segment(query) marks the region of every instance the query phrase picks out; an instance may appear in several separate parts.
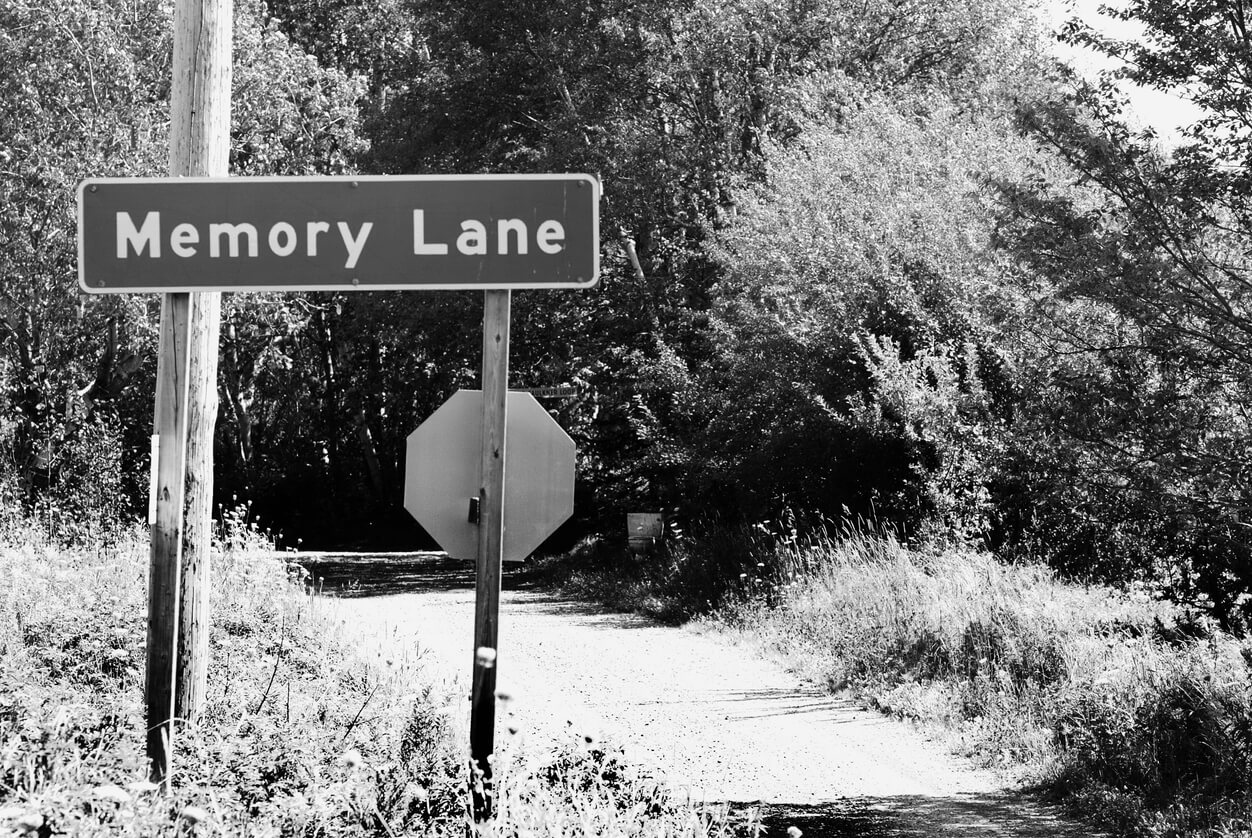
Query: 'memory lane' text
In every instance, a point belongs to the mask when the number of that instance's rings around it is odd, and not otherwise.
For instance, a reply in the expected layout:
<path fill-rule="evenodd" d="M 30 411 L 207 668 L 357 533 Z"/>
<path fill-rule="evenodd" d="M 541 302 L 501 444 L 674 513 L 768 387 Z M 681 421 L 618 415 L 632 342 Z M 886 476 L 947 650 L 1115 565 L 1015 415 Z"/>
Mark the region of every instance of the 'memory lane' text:
<path fill-rule="evenodd" d="M 374 226 L 373 222 L 361 222 L 355 232 L 349 222 L 335 222 L 336 238 L 329 221 L 308 221 L 299 226 L 282 220 L 273 224 L 263 233 L 253 224 L 246 222 L 213 222 L 199 226 L 184 221 L 169 228 L 168 237 L 164 236 L 161 211 L 148 211 L 138 226 L 130 212 L 116 212 L 116 256 L 119 260 L 145 256 L 160 260 L 166 252 L 183 259 L 199 256 L 207 246 L 208 258 L 257 258 L 263 244 L 274 256 L 287 257 L 300 252 L 309 257 L 317 257 L 322 248 L 342 244 L 345 270 L 356 268 Z M 475 218 L 460 221 L 460 233 L 454 242 L 457 253 L 467 256 L 486 256 L 493 248 L 498 255 L 528 255 L 532 231 L 523 219 L 503 218 L 496 221 L 493 238 L 487 225 Z M 413 252 L 414 256 L 441 256 L 450 254 L 449 242 L 427 241 L 424 210 L 412 210 Z M 560 221 L 549 219 L 538 224 L 533 233 L 534 246 L 543 254 L 554 255 L 564 250 L 565 230 Z"/>

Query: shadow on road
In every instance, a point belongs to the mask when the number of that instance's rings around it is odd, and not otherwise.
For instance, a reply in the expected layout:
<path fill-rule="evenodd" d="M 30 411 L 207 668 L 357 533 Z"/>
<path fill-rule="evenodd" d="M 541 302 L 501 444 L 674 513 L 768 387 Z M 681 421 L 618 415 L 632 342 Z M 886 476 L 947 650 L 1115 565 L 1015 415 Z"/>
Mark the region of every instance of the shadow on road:
<path fill-rule="evenodd" d="M 951 797 L 904 796 L 851 798 L 834 803 L 810 804 L 781 803 L 760 806 L 764 838 L 787 835 L 788 827 L 797 827 L 806 838 L 839 838 L 843 836 L 862 838 L 928 838 L 935 835 L 968 838 L 1007 836 L 1015 838 L 1088 838 L 1096 834 L 1086 828 L 1075 826 L 1051 807 L 1044 806 L 1017 795 L 962 795 Z"/>
<path fill-rule="evenodd" d="M 474 589 L 475 572 L 473 562 L 447 558 L 446 554 L 434 552 L 396 553 L 309 553 L 286 554 L 287 559 L 305 567 L 314 578 L 314 583 L 323 592 L 342 597 L 363 597 L 439 590 Z M 504 590 L 513 590 L 531 585 L 531 577 L 522 565 L 506 564 L 502 576 Z"/>

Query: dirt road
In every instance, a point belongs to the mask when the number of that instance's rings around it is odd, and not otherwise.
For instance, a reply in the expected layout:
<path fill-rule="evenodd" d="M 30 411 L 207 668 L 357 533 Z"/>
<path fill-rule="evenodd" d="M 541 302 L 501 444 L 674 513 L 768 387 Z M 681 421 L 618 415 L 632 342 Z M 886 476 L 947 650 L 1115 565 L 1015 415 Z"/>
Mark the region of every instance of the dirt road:
<path fill-rule="evenodd" d="M 735 646 L 715 634 L 660 625 L 637 616 L 612 613 L 540 590 L 513 589 L 506 581 L 500 619 L 499 688 L 512 696 L 502 725 L 515 724 L 520 735 L 537 744 L 587 732 L 624 745 L 633 759 L 654 764 L 699 799 L 764 803 L 772 834 L 785 834 L 786 825 L 798 825 L 806 836 L 1078 836 L 1092 833 L 1063 823 L 1051 812 L 1017 796 L 997 777 L 962 764 L 912 728 L 803 683 L 747 648 Z M 343 586 L 343 596 L 331 605 L 350 628 L 385 655 L 421 653 L 427 672 L 466 695 L 472 650 L 473 594 L 470 569 L 428 554 L 380 558 L 323 557 L 308 566 L 332 588 Z M 385 561 L 389 572 L 378 574 L 378 561 Z"/>

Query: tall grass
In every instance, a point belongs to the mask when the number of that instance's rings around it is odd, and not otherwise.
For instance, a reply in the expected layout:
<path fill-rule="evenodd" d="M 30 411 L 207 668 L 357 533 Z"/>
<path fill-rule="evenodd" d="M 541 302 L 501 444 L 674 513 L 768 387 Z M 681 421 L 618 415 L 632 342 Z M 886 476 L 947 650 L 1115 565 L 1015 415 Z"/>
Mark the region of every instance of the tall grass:
<path fill-rule="evenodd" d="M 303 569 L 265 550 L 264 534 L 241 514 L 224 517 L 213 572 L 213 616 L 208 704 L 200 721 L 179 731 L 172 794 L 162 795 L 146 780 L 141 699 L 145 639 L 147 544 L 142 531 L 106 544 L 69 548 L 51 542 L 37 526 L 10 517 L 0 533 L 0 834 L 111 836 L 145 835 L 300 836 L 488 835 L 499 836 L 650 835 L 703 836 L 732 834 L 725 813 L 702 810 L 668 794 L 658 781 L 638 773 L 607 748 L 572 747 L 558 752 L 514 750 L 500 755 L 497 819 L 480 828 L 469 822 L 463 704 L 423 684 L 420 659 L 390 659 L 356 649 L 345 626 L 330 620 Z"/>
<path fill-rule="evenodd" d="M 909 549 L 887 534 L 858 529 L 804 528 L 791 519 L 765 527 L 709 526 L 668 541 L 650 556 L 637 557 L 592 541 L 540 568 L 540 574 L 570 592 L 675 622 L 696 619 L 752 642 L 802 676 L 835 690 L 848 690 L 885 712 L 942 728 L 959 752 L 1036 784 L 1115 833 L 1142 836 L 1217 838 L 1252 835 L 1252 642 L 1223 633 L 1203 610 L 1170 603 L 1148 584 L 1121 589 L 1068 583 L 1041 565 L 1003 563 L 987 552 L 953 549 Z"/>
<path fill-rule="evenodd" d="M 1127 591 L 1065 583 L 1041 566 L 1004 564 L 984 552 L 909 550 L 889 537 L 820 531 L 806 538 L 754 539 L 760 563 L 713 615 L 713 621 L 754 639 L 797 671 L 834 689 L 850 688 L 889 713 L 946 726 L 967 752 L 987 763 L 1026 772 L 1122 832 L 1146 835 L 1247 835 L 1252 826 L 1252 682 L 1252 645 L 1220 632 L 1204 614 L 1163 601 L 1142 585 Z"/>

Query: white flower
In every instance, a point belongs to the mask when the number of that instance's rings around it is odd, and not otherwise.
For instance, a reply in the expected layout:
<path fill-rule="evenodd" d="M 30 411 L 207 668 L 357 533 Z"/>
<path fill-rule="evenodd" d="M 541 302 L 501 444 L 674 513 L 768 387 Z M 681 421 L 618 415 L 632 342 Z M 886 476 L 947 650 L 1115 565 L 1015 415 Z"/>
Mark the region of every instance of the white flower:
<path fill-rule="evenodd" d="M 127 792 L 115 784 L 107 784 L 95 787 L 92 791 L 94 796 L 120 804 L 124 804 L 130 802 L 131 798 Z"/>
<path fill-rule="evenodd" d="M 24 835 L 38 832 L 45 824 L 45 819 L 43 815 L 37 814 L 25 814 L 15 819 L 12 823 L 12 827 L 17 830 L 18 834 Z"/>
<path fill-rule="evenodd" d="M 183 808 L 180 814 L 180 818 L 192 824 L 199 823 L 208 820 L 209 814 L 207 810 L 201 807 L 189 805 Z"/>

